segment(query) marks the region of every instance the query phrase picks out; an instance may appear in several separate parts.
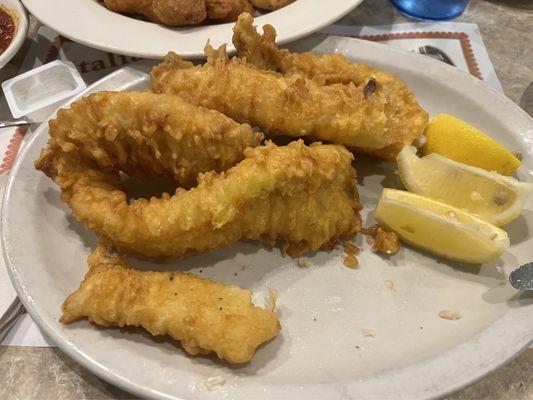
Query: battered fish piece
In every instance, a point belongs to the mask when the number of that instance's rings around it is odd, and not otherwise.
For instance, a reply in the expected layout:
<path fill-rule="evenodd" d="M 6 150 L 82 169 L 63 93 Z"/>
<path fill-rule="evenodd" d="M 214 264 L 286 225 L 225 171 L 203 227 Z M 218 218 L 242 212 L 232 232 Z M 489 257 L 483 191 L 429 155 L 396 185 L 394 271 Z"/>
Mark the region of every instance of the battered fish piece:
<path fill-rule="evenodd" d="M 271 11 L 276 10 L 285 6 L 293 2 L 295 0 L 251 0 L 252 4 L 256 7 L 262 9 Z"/>
<path fill-rule="evenodd" d="M 243 159 L 244 148 L 257 146 L 263 138 L 262 134 L 254 132 L 248 124 L 241 125 L 222 114 L 215 111 L 193 106 L 176 96 L 143 92 L 100 92 L 86 97 L 72 104 L 71 108 L 59 110 L 56 118 L 49 122 L 50 145 L 59 147 L 66 152 L 79 152 L 86 157 L 93 159 L 102 168 L 116 168 L 129 174 L 144 177 L 168 175 L 184 186 L 189 187 L 195 183 L 198 173 L 212 171 L 223 171 L 233 166 Z"/>
<path fill-rule="evenodd" d="M 394 141 L 384 148 L 377 151 L 370 149 L 359 149 L 379 157 L 392 160 L 405 144 L 410 144 L 423 133 L 428 121 L 428 114 L 419 105 L 414 95 L 408 88 L 396 75 L 376 70 L 366 65 L 352 63 L 340 54 L 332 54 L 316 55 L 308 52 L 304 53 L 292 53 L 287 50 L 280 50 L 275 43 L 276 31 L 271 25 L 264 25 L 262 35 L 259 34 L 253 25 L 253 17 L 248 13 L 240 15 L 234 29 L 233 42 L 240 56 L 259 68 L 275 71 L 287 76 L 303 76 L 324 85 L 341 84 L 353 84 L 363 87 L 368 96 L 382 95 L 384 99 L 384 113 L 387 119 L 383 133 L 394 137 Z"/>
<path fill-rule="evenodd" d="M 239 15 L 244 12 L 253 13 L 254 11 L 252 4 L 247 0 L 207 0 L 207 14 L 209 19 L 213 21 L 224 22 L 229 22 L 236 21 Z"/>
<path fill-rule="evenodd" d="M 207 11 L 206 0 L 104 0 L 104 4 L 109 10 L 120 13 L 135 14 L 143 15 L 151 21 L 169 26 L 182 26 L 197 25 L 203 22 L 207 17 Z"/>
<path fill-rule="evenodd" d="M 360 207 L 356 185 L 356 173 L 351 164 L 353 156 L 343 146 L 315 144 L 309 147 L 299 141 L 280 147 L 268 142 L 265 146 L 245 149 L 245 159 L 233 168 L 219 174 L 212 172 L 201 175 L 198 186 L 189 190 L 179 188 L 173 196 L 165 194 L 161 198 L 139 199 L 129 204 L 125 193 L 120 190 L 119 174 L 100 170 L 93 162 L 74 152 L 66 153 L 55 147 L 44 149 L 35 166 L 54 180 L 62 190 L 62 200 L 68 203 L 75 217 L 97 232 L 104 240 L 136 254 L 155 259 L 176 259 L 190 252 L 208 251 L 237 241 L 242 238 L 261 240 L 269 244 L 278 244 L 290 254 L 297 255 L 322 248 L 330 248 L 337 239 L 353 234 L 361 228 Z"/>
<path fill-rule="evenodd" d="M 186 352 L 194 355 L 215 352 L 219 358 L 233 364 L 247 362 L 252 358 L 258 346 L 274 338 L 279 334 L 281 327 L 275 312 L 258 307 L 253 304 L 250 291 L 200 278 L 192 274 L 176 272 L 154 272 L 138 271 L 128 267 L 126 259 L 117 255 L 107 256 L 105 247 L 99 247 L 88 259 L 90 269 L 78 290 L 69 295 L 62 305 L 63 313 L 59 322 L 69 323 L 84 317 L 97 324 L 105 326 L 140 326 L 155 336 L 160 335 L 168 335 L 179 341 Z"/>
<path fill-rule="evenodd" d="M 271 24 L 263 25 L 263 35 L 259 34 L 253 23 L 255 19 L 248 13 L 243 13 L 239 18 L 233 29 L 233 36 L 232 41 L 238 52 L 239 57 L 243 57 L 258 68 L 270 70 L 288 75 L 301 74 L 324 84 L 331 84 L 338 83 L 347 84 L 352 82 L 358 86 L 366 84 L 371 77 L 377 72 L 385 74 L 372 68 L 368 65 L 351 63 L 341 53 L 317 55 L 308 52 L 300 53 L 292 53 L 285 49 L 279 49 L 275 42 L 276 38 L 276 30 Z"/>
<path fill-rule="evenodd" d="M 215 51 L 208 45 L 205 49 L 209 56 L 207 64 L 197 66 L 183 60 L 174 53 L 169 53 L 163 63 L 151 70 L 151 82 L 153 92 L 175 94 L 194 104 L 217 110 L 240 122 L 245 122 L 269 131 L 273 134 L 281 134 L 294 137 L 311 136 L 318 140 L 324 140 L 372 151 L 382 149 L 399 141 L 398 132 L 387 129 L 388 117 L 385 111 L 386 99 L 382 91 L 370 93 L 364 87 L 351 84 L 322 85 L 311 79 L 298 75 L 288 77 L 272 72 L 258 69 L 242 60 L 235 58 L 228 60 L 224 46 Z"/>

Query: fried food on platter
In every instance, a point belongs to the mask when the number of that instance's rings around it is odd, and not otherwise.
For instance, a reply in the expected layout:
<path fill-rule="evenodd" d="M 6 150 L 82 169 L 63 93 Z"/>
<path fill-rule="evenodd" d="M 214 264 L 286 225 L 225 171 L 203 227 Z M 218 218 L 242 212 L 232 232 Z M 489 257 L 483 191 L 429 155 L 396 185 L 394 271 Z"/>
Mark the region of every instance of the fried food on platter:
<path fill-rule="evenodd" d="M 252 4 L 256 7 L 260 9 L 268 10 L 273 11 L 271 10 L 276 10 L 285 6 L 293 2 L 295 0 L 251 0 Z"/>
<path fill-rule="evenodd" d="M 63 313 L 60 319 L 61 323 L 69 323 L 84 317 L 97 324 L 105 326 L 140 326 L 154 335 L 168 335 L 180 341 L 185 351 L 193 355 L 215 352 L 218 357 L 230 363 L 241 363 L 249 361 L 253 356 L 258 346 L 276 337 L 282 328 L 274 311 L 255 306 L 252 302 L 250 291 L 200 278 L 189 273 L 138 271 L 128 267 L 126 258 L 115 255 L 107 256 L 105 247 L 100 246 L 88 257 L 89 270 L 79 289 L 68 296 L 62 307 Z"/>
<path fill-rule="evenodd" d="M 280 50 L 275 43 L 276 31 L 271 25 L 264 25 L 262 35 L 259 34 L 253 25 L 253 17 L 246 13 L 240 15 L 234 29 L 233 42 L 240 56 L 259 68 L 275 71 L 287 76 L 303 76 L 325 85 L 340 84 L 353 84 L 363 87 L 365 92 L 370 96 L 382 96 L 384 100 L 384 114 L 386 118 L 384 133 L 392 139 L 390 144 L 380 150 L 368 149 L 359 149 L 385 159 L 393 159 L 405 144 L 410 144 L 422 134 L 428 122 L 428 114 L 419 105 L 414 95 L 400 79 L 393 74 L 376 70 L 366 65 L 352 63 L 340 54 L 332 54 L 316 55 L 308 52 L 304 53 L 292 53 L 287 50 Z"/>
<path fill-rule="evenodd" d="M 242 160 L 244 148 L 258 146 L 262 138 L 262 134 L 253 132 L 252 128 L 246 124 L 241 125 L 220 113 L 191 105 L 177 96 L 156 94 L 145 92 L 100 92 L 88 96 L 72 104 L 71 109 L 63 109 L 59 111 L 56 118 L 50 121 L 50 145 L 59 147 L 66 152 L 79 152 L 83 155 L 96 161 L 101 168 L 115 168 L 132 175 L 144 177 L 166 174 L 178 181 L 181 185 L 189 187 L 195 183 L 198 173 L 214 170 L 219 172 L 229 168 Z"/>
<path fill-rule="evenodd" d="M 120 13 L 135 14 L 139 14 L 144 16 L 153 22 L 159 23 L 170 26 L 182 26 L 197 25 L 203 22 L 207 17 L 206 0 L 104 0 L 104 4 L 109 10 Z"/>
<path fill-rule="evenodd" d="M 378 71 L 367 65 L 350 63 L 342 54 L 330 54 L 316 55 L 308 52 L 302 53 L 293 53 L 286 50 L 279 49 L 275 42 L 276 36 L 276 31 L 274 27 L 268 24 L 263 26 L 263 34 L 259 34 L 253 23 L 255 19 L 248 13 L 243 13 L 238 19 L 233 29 L 233 43 L 237 50 L 239 57 L 245 57 L 248 62 L 262 69 L 266 69 L 288 75 L 301 74 L 316 80 L 323 84 L 341 83 L 346 84 L 352 82 L 357 86 L 366 84 L 371 76 Z"/>
<path fill-rule="evenodd" d="M 169 53 L 163 63 L 153 68 L 151 74 L 152 88 L 154 92 L 175 94 L 194 104 L 217 110 L 240 122 L 245 122 L 263 129 L 268 129 L 270 133 L 295 137 L 312 136 L 313 138 L 370 150 L 382 149 L 397 142 L 396 133 L 387 131 L 388 116 L 385 112 L 386 100 L 382 92 L 370 93 L 362 86 L 358 87 L 352 83 L 344 85 L 339 84 L 324 86 L 311 79 L 296 74 L 288 77 L 268 71 L 258 69 L 242 60 L 235 58 L 229 61 L 224 47 L 214 50 L 208 45 L 205 49 L 209 56 L 207 64 L 197 66 L 184 61 L 174 53 Z"/>
<path fill-rule="evenodd" d="M 262 240 L 270 244 L 280 244 L 291 256 L 324 248 L 329 248 L 337 239 L 354 233 L 360 229 L 361 224 L 355 171 L 351 165 L 352 155 L 343 146 L 317 144 L 307 147 L 300 140 L 281 147 L 270 144 L 245 150 L 245 159 L 229 170 L 219 174 L 212 172 L 200 175 L 198 187 L 188 190 L 179 188 L 172 197 L 165 193 L 161 198 L 139 199 L 130 204 L 120 186 L 118 174 L 101 170 L 91 161 L 74 152 L 66 153 L 55 147 L 44 149 L 35 167 L 44 172 L 62 188 L 62 198 L 71 208 L 75 217 L 97 232 L 106 241 L 145 257 L 161 259 L 176 259 L 190 252 L 208 251 L 237 241 L 242 238 Z"/>
<path fill-rule="evenodd" d="M 243 12 L 252 13 L 254 12 L 252 4 L 247 0 L 207 0 L 207 14 L 209 19 L 215 21 L 223 22 L 227 22 L 236 21 L 238 16 Z"/>

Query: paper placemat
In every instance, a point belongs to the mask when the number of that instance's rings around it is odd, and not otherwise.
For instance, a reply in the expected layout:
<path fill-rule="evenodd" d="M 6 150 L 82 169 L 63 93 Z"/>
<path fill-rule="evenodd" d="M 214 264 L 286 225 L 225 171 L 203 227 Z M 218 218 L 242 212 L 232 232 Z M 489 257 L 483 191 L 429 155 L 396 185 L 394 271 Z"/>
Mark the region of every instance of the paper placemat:
<path fill-rule="evenodd" d="M 341 25 L 332 25 L 324 29 L 319 33 L 324 34 L 352 37 L 383 43 L 399 49 L 420 53 L 450 64 L 483 80 L 490 86 L 499 91 L 503 90 L 487 52 L 477 24 L 467 23 L 443 22 L 434 23 L 421 22 L 419 23 L 405 23 L 392 25 L 356 27 Z"/>

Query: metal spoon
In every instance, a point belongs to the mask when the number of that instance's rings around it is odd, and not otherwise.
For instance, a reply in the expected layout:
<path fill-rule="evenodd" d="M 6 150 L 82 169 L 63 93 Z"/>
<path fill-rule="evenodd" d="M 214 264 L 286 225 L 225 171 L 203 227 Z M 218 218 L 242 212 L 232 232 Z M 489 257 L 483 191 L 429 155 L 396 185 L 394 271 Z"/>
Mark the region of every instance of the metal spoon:
<path fill-rule="evenodd" d="M 509 280 L 511 285 L 515 288 L 521 290 L 533 290 L 533 262 L 529 262 L 521 266 L 512 272 L 509 276 Z"/>

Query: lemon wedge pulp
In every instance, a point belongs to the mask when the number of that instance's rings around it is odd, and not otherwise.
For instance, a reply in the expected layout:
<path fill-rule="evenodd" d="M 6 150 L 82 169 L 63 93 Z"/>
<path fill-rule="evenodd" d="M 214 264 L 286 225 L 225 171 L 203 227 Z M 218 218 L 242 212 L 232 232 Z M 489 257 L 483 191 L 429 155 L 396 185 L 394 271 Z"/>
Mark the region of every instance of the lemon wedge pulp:
<path fill-rule="evenodd" d="M 435 153 L 430 154 L 420 158 L 416 156 L 414 146 L 405 146 L 397 157 L 398 168 L 402 182 L 408 191 L 429 197 L 464 210 L 498 226 L 502 226 L 518 217 L 524 205 L 528 195 L 533 190 L 533 184 L 520 182 L 516 179 L 457 162 Z"/>
<path fill-rule="evenodd" d="M 481 131 L 465 122 L 451 115 L 445 114 L 438 114 L 429 123 L 424 133 L 426 138 L 426 142 L 422 149 L 423 154 L 437 153 L 454 160 L 465 164 L 482 168 L 489 171 L 495 171 L 504 175 L 511 175 L 521 164 L 520 160 L 512 154 L 509 150 Z"/>
<path fill-rule="evenodd" d="M 376 219 L 379 223 L 398 234 L 402 241 L 452 260 L 478 264 L 494 261 L 509 247 L 509 240 L 506 232 L 499 228 L 487 222 L 459 209 L 423 196 L 403 191 L 391 189 L 384 189 L 374 213 Z"/>

